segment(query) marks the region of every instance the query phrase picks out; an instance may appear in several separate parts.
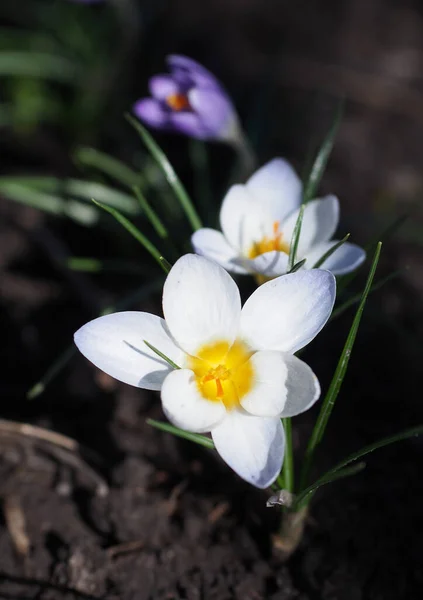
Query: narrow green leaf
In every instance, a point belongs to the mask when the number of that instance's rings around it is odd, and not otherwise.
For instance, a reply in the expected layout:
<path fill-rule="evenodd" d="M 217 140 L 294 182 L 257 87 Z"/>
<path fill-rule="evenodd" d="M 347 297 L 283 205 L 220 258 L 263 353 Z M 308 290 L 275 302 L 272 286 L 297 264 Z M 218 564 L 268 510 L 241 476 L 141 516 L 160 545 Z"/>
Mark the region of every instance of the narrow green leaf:
<path fill-rule="evenodd" d="M 287 271 L 287 274 L 296 272 L 297 271 L 306 263 L 307 259 L 303 259 L 294 265 L 291 270 Z"/>
<path fill-rule="evenodd" d="M 168 238 L 168 232 L 166 228 L 156 213 L 151 207 L 141 190 L 138 186 L 133 186 L 133 191 L 142 209 L 156 231 L 159 236 L 163 239 Z"/>
<path fill-rule="evenodd" d="M 283 418 L 282 420 L 285 433 L 285 450 L 284 461 L 282 469 L 284 487 L 288 492 L 293 493 L 294 491 L 294 463 L 293 450 L 292 429 L 292 425 L 291 418 Z"/>
<path fill-rule="evenodd" d="M 410 216 L 407 214 L 403 214 L 398 217 L 383 230 L 380 232 L 379 236 L 368 243 L 365 248 L 366 252 L 373 252 L 379 241 L 384 242 L 391 238 L 402 226 Z"/>
<path fill-rule="evenodd" d="M 0 192 L 6 197 L 14 201 L 57 216 L 68 217 L 82 225 L 87 226 L 91 226 L 97 223 L 99 218 L 99 214 L 95 207 L 86 204 L 72 199 L 67 200 L 56 195 L 53 195 L 46 192 L 33 189 L 16 181 L 5 181 L 0 178 Z"/>
<path fill-rule="evenodd" d="M 345 312 L 349 308 L 359 302 L 361 298 L 361 294 L 360 293 L 353 296 L 332 312 L 329 322 L 335 319 Z M 401 274 L 404 270 L 398 270 L 392 273 L 391 273 L 374 284 L 373 284 L 369 294 L 370 295 L 381 288 L 384 285 Z"/>
<path fill-rule="evenodd" d="M 371 453 L 376 450 L 394 443 L 408 439 L 412 437 L 416 437 L 423 434 L 423 425 L 418 425 L 393 435 L 381 439 L 368 445 L 349 455 L 327 472 L 324 476 L 331 475 L 337 472 L 353 462 Z"/>
<path fill-rule="evenodd" d="M 142 176 L 121 161 L 105 153 L 93 148 L 85 147 L 81 147 L 74 150 L 73 157 L 76 162 L 85 167 L 94 168 L 112 178 L 131 189 L 135 186 L 140 186 L 142 182 Z"/>
<path fill-rule="evenodd" d="M 203 215 L 207 215 L 210 211 L 210 207 L 213 206 L 213 199 L 208 150 L 208 145 L 205 141 L 190 139 L 188 149 L 194 176 L 194 195 L 200 205 L 200 210 Z"/>
<path fill-rule="evenodd" d="M 145 274 L 145 271 L 137 264 L 127 262 L 120 260 L 101 260 L 91 257 L 69 257 L 64 264 L 71 270 L 81 272 L 95 273 L 114 272 L 124 274 L 132 273 Z"/>
<path fill-rule="evenodd" d="M 402 215 L 391 223 L 383 230 L 381 231 L 379 236 L 367 244 L 365 248 L 367 254 L 373 253 L 377 245 L 378 241 L 386 241 L 392 237 L 402 226 L 409 217 L 409 215 Z M 341 277 L 338 281 L 337 288 L 338 297 L 347 288 L 356 277 L 362 265 L 350 273 Z"/>
<path fill-rule="evenodd" d="M 293 506 L 291 508 L 296 511 L 299 510 L 309 503 L 312 497 L 319 488 L 325 485 L 356 474 L 362 471 L 366 466 L 366 462 L 361 462 L 355 465 L 341 469 L 333 473 L 329 472 L 320 478 L 302 492 L 295 498 Z"/>
<path fill-rule="evenodd" d="M 66 261 L 66 265 L 69 269 L 81 272 L 89 272 L 94 273 L 99 272 L 103 270 L 103 263 L 100 259 L 85 257 L 71 257 Z"/>
<path fill-rule="evenodd" d="M 126 117 L 141 137 L 144 143 L 156 161 L 181 205 L 194 231 L 202 227 L 201 221 L 191 200 L 187 192 L 178 177 L 175 171 L 164 153 L 141 123 L 128 114 Z"/>
<path fill-rule="evenodd" d="M 299 212 L 297 220 L 295 225 L 291 242 L 290 247 L 290 251 L 288 261 L 288 272 L 291 272 L 295 265 L 296 256 L 301 232 L 302 223 L 304 212 L 304 205 L 302 205 Z"/>
<path fill-rule="evenodd" d="M 163 270 L 168 274 L 172 267 L 172 264 L 167 261 L 162 255 L 160 258 L 161 265 L 162 263 Z"/>
<path fill-rule="evenodd" d="M 348 335 L 336 369 L 327 393 L 324 399 L 306 451 L 302 473 L 301 482 L 301 489 L 306 486 L 311 465 L 315 450 L 322 438 L 346 373 L 361 319 L 366 301 L 371 288 L 379 259 L 382 244 L 379 242 L 373 259 L 372 264 L 362 296 L 361 300 Z"/>
<path fill-rule="evenodd" d="M 47 386 L 52 380 L 66 365 L 70 360 L 76 353 L 76 348 L 73 344 L 67 348 L 51 366 L 47 371 L 41 380 L 34 385 L 27 393 L 27 399 L 32 400 L 42 394 Z"/>
<path fill-rule="evenodd" d="M 298 495 L 295 502 L 296 504 L 296 509 L 301 508 L 300 504 L 302 505 L 306 504 L 310 500 L 309 493 L 310 488 L 314 487 L 322 481 L 330 478 L 339 473 L 342 474 L 348 465 L 379 449 L 397 442 L 421 435 L 423 435 L 423 425 L 419 425 L 408 429 L 394 435 L 386 437 L 378 441 L 374 442 L 351 454 L 337 464 L 320 478 L 311 486 Z"/>
<path fill-rule="evenodd" d="M 162 290 L 164 282 L 164 276 L 161 275 L 149 283 L 144 284 L 121 299 L 111 305 L 105 306 L 100 312 L 99 316 L 101 316 L 121 310 L 125 310 L 132 306 L 138 305 L 142 301 L 149 297 L 152 294 Z"/>
<path fill-rule="evenodd" d="M 90 203 L 93 196 L 104 204 L 114 207 L 123 212 L 132 215 L 136 215 L 140 213 L 140 208 L 138 202 L 131 196 L 127 194 L 108 186 L 95 182 L 76 179 L 60 179 L 56 177 L 34 176 L 25 176 L 13 177 L 5 176 L 0 178 L 0 191 L 4 191 L 5 195 L 10 195 L 16 189 L 21 190 L 21 195 L 25 193 L 25 189 L 35 196 L 37 192 L 51 194 L 50 198 L 56 198 L 55 202 L 62 205 L 66 196 L 73 196 L 79 199 L 83 199 Z M 91 212 L 94 208 L 90 206 Z M 45 208 L 42 210 L 49 210 Z"/>
<path fill-rule="evenodd" d="M 318 152 L 312 167 L 307 181 L 304 187 L 303 199 L 303 203 L 306 203 L 315 197 L 317 191 L 324 172 L 333 147 L 335 138 L 342 118 L 343 110 L 343 102 L 340 102 L 331 127 L 323 142 L 321 147 Z"/>
<path fill-rule="evenodd" d="M 173 369 L 179 370 L 180 368 L 179 366 L 163 353 L 158 349 L 147 341 L 148 340 L 143 340 L 147 347 L 149 348 L 156 354 L 161 358 L 167 362 Z"/>
<path fill-rule="evenodd" d="M 92 200 L 95 204 L 110 214 L 145 248 L 158 263 L 167 274 L 168 270 L 162 259 L 163 257 L 156 247 L 149 241 L 147 237 L 142 234 L 137 227 L 133 224 L 117 210 L 111 207 L 105 205 L 93 199 Z"/>
<path fill-rule="evenodd" d="M 46 52 L 20 51 L 2 51 L 0 54 L 0 77 L 33 77 L 53 80 L 62 83 L 71 83 L 75 82 L 80 72 L 80 68 L 77 63 L 57 54 L 51 54 Z"/>
<path fill-rule="evenodd" d="M 343 239 L 336 243 L 325 253 L 323 255 L 315 264 L 312 269 L 316 269 L 318 268 L 339 248 L 349 239 L 350 235 L 351 234 L 347 234 Z"/>
<path fill-rule="evenodd" d="M 60 353 L 58 358 L 49 368 L 44 375 L 27 393 L 27 399 L 34 399 L 45 391 L 45 389 L 51 382 L 63 369 L 77 353 L 76 347 L 73 344 Z M 149 283 L 142 286 L 124 297 L 113 305 L 106 306 L 98 315 L 101 316 L 115 312 L 118 310 L 124 310 L 139 303 L 151 294 L 156 292 L 163 287 L 163 278 L 162 276 Z"/>
<path fill-rule="evenodd" d="M 213 441 L 209 438 L 203 435 L 189 432 L 185 431 L 174 426 L 168 423 L 163 422 L 151 419 L 147 419 L 147 423 L 152 426 L 160 430 L 188 440 L 203 446 L 210 449 L 214 449 L 215 447 Z"/>

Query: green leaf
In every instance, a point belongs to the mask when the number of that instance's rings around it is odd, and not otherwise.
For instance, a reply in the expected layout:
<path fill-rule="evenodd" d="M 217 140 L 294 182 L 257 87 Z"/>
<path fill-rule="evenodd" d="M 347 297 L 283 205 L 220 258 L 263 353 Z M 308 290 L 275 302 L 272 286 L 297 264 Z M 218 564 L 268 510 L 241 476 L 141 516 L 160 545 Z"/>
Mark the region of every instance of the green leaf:
<path fill-rule="evenodd" d="M 293 450 L 292 429 L 292 425 L 291 418 L 283 418 L 282 420 L 285 433 L 285 450 L 284 461 L 282 469 L 282 476 L 285 489 L 291 493 L 295 492 L 294 491 L 294 463 Z"/>
<path fill-rule="evenodd" d="M 48 369 L 45 374 L 27 393 L 27 399 L 33 399 L 42 394 L 51 382 L 63 369 L 77 353 L 77 347 L 73 344 L 64 350 Z M 114 304 L 105 307 L 98 315 L 101 316 L 115 312 L 118 310 L 124 310 L 139 303 L 151 294 L 156 292 L 163 287 L 163 277 L 159 277 L 151 282 L 142 286 L 129 294 Z"/>
<path fill-rule="evenodd" d="M 157 234 L 163 239 L 168 238 L 168 232 L 166 228 L 154 210 L 153 210 L 138 186 L 133 186 L 133 191 L 143 211 L 156 231 Z"/>
<path fill-rule="evenodd" d="M 0 192 L 9 199 L 14 201 L 57 216 L 68 217 L 82 225 L 91 226 L 97 223 L 99 218 L 99 214 L 95 207 L 86 204 L 72 199 L 67 200 L 57 195 L 53 195 L 46 192 L 33 189 L 21 183 L 17 180 L 13 181 L 6 181 L 0 177 Z"/>
<path fill-rule="evenodd" d="M 349 455 L 341 461 L 320 478 L 317 482 L 298 495 L 295 501 L 297 511 L 303 505 L 310 501 L 309 492 L 310 488 L 313 488 L 323 480 L 327 480 L 337 474 L 341 474 L 346 470 L 345 467 L 380 448 L 414 437 L 416 437 L 423 434 L 423 425 L 419 425 L 408 429 L 396 434 L 372 443 Z"/>
<path fill-rule="evenodd" d="M 403 214 L 398 217 L 383 230 L 380 232 L 379 236 L 367 244 L 365 248 L 366 252 L 370 252 L 374 250 L 377 245 L 379 241 L 385 242 L 389 239 L 399 230 L 409 217 L 409 214 Z"/>
<path fill-rule="evenodd" d="M 331 127 L 323 142 L 323 143 L 317 154 L 306 183 L 304 187 L 303 199 L 303 203 L 306 203 L 315 197 L 333 147 L 335 138 L 343 115 L 343 102 L 340 102 Z"/>
<path fill-rule="evenodd" d="M 93 196 L 104 204 L 114 207 L 125 213 L 132 215 L 136 215 L 140 213 L 140 209 L 136 200 L 131 196 L 113 188 L 96 182 L 74 179 L 60 179 L 55 177 L 35 176 L 25 176 L 13 177 L 5 176 L 0 178 L 0 191 L 4 191 L 5 195 L 11 195 L 11 191 L 16 189 L 21 190 L 21 195 L 24 194 L 25 188 L 35 194 L 37 192 L 50 194 L 50 198 L 55 198 L 57 203 L 61 205 L 65 200 L 66 196 L 73 196 L 79 199 L 83 199 L 90 203 Z M 13 197 L 12 199 L 19 201 L 19 198 Z M 90 206 L 91 211 L 94 209 Z"/>
<path fill-rule="evenodd" d="M 339 248 L 349 239 L 350 235 L 351 234 L 347 234 L 343 239 L 336 243 L 325 253 L 323 255 L 315 264 L 312 269 L 316 269 L 318 268 Z"/>
<path fill-rule="evenodd" d="M 392 237 L 402 226 L 409 217 L 409 215 L 402 215 L 393 221 L 395 222 L 389 224 L 385 229 L 381 231 L 379 236 L 367 244 L 365 248 L 367 254 L 375 251 L 378 241 L 386 241 Z M 337 295 L 339 296 L 351 283 L 356 277 L 362 265 L 350 273 L 341 277 L 338 281 L 337 286 Z"/>
<path fill-rule="evenodd" d="M 213 207 L 213 199 L 209 159 L 207 142 L 190 138 L 188 149 L 194 177 L 194 195 L 200 205 L 201 213 L 205 215 L 209 214 L 211 205 Z"/>
<path fill-rule="evenodd" d="M 419 425 L 405 430 L 399 433 L 381 439 L 368 445 L 349 455 L 327 472 L 324 476 L 330 475 L 337 472 L 350 464 L 376 450 L 394 443 L 408 439 L 412 437 L 416 437 L 423 434 L 423 425 Z"/>
<path fill-rule="evenodd" d="M 203 446 L 210 449 L 214 449 L 215 447 L 213 441 L 209 438 L 203 435 L 189 432 L 183 430 L 172 425 L 168 423 L 163 422 L 151 419 L 147 419 L 147 423 L 152 426 L 163 431 L 188 440 Z"/>
<path fill-rule="evenodd" d="M 77 63 L 57 54 L 51 54 L 46 52 L 20 51 L 2 51 L 0 54 L 0 77 L 12 76 L 23 77 L 34 77 L 53 80 L 62 83 L 74 83 L 79 75 L 81 70 Z"/>
<path fill-rule="evenodd" d="M 177 176 L 175 171 L 164 153 L 141 123 L 128 114 L 126 117 L 141 137 L 144 143 L 158 164 L 174 193 L 186 215 L 194 231 L 202 227 L 201 221 L 191 200 L 187 192 Z"/>
<path fill-rule="evenodd" d="M 371 288 L 379 259 L 382 244 L 379 242 L 373 259 L 372 264 L 364 290 L 362 295 L 361 300 L 348 335 L 336 369 L 327 393 L 324 399 L 306 451 L 302 473 L 301 482 L 301 489 L 306 485 L 312 461 L 316 447 L 320 443 L 340 390 L 344 378 L 346 373 L 363 312 L 366 301 Z"/>
<path fill-rule="evenodd" d="M 129 167 L 124 163 L 109 155 L 93 148 L 85 147 L 79 147 L 73 154 L 74 161 L 84 167 L 94 168 L 112 178 L 131 189 L 135 186 L 139 186 L 143 183 L 142 176 Z"/>
<path fill-rule="evenodd" d="M 180 369 L 180 367 L 168 357 L 158 349 L 147 341 L 148 340 L 143 340 L 147 347 L 149 348 L 156 354 L 170 365 L 173 369 L 178 370 Z"/>
<path fill-rule="evenodd" d="M 295 225 L 291 242 L 290 247 L 290 251 L 288 261 L 288 272 L 292 272 L 293 269 L 296 264 L 295 262 L 301 231 L 302 223 L 304 212 L 304 205 L 302 205 L 299 212 L 297 220 Z"/>
<path fill-rule="evenodd" d="M 67 268 L 74 271 L 82 272 L 95 273 L 114 272 L 124 274 L 132 273 L 145 274 L 142 268 L 137 264 L 119 260 L 101 260 L 91 257 L 69 257 L 65 263 Z"/>
<path fill-rule="evenodd" d="M 306 263 L 307 259 L 303 259 L 294 265 L 291 270 L 287 271 L 287 274 L 296 272 L 297 271 Z"/>
<path fill-rule="evenodd" d="M 339 470 L 333 473 L 329 472 L 324 475 L 298 495 L 295 499 L 291 509 L 295 511 L 299 510 L 309 503 L 317 490 L 322 486 L 356 474 L 362 471 L 366 466 L 366 462 L 361 462 L 356 465 Z"/>
<path fill-rule="evenodd" d="M 27 393 L 27 399 L 32 400 L 42 394 L 47 386 L 54 378 L 66 365 L 70 360 L 76 353 L 76 346 L 73 344 L 62 353 L 61 353 L 59 357 L 51 366 L 46 372 L 42 379 L 33 386 Z"/>
<path fill-rule="evenodd" d="M 149 241 L 147 237 L 142 234 L 137 227 L 133 224 L 117 210 L 92 199 L 95 204 L 110 214 L 144 247 L 158 263 L 166 273 L 168 272 L 167 263 L 163 262 L 163 257 L 156 247 Z"/>
<path fill-rule="evenodd" d="M 360 293 L 353 296 L 332 312 L 329 322 L 340 316 L 342 314 L 349 308 L 361 300 L 361 295 Z M 398 270 L 392 273 L 381 279 L 379 281 L 372 285 L 369 295 L 378 290 L 384 285 L 401 274 L 404 270 Z"/>

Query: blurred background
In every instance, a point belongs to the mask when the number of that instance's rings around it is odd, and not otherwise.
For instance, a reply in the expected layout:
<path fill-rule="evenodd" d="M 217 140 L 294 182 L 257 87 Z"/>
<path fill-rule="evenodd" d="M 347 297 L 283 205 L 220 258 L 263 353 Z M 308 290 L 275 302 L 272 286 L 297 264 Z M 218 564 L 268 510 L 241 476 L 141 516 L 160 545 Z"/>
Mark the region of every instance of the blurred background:
<path fill-rule="evenodd" d="M 269 550 L 278 515 L 264 507 L 266 497 L 243 484 L 203 450 L 160 433 L 145 424 L 146 417 L 162 418 L 158 397 L 117 384 L 73 354 L 72 333 L 104 309 L 129 308 L 160 312 L 160 294 L 164 277 L 151 258 L 114 220 L 91 204 L 91 197 L 120 209 L 159 245 L 160 241 L 131 192 L 137 184 L 163 218 L 180 253 L 189 250 L 189 225 L 150 155 L 124 116 L 138 99 L 148 94 L 148 77 L 165 71 L 165 56 L 173 52 L 195 58 L 218 77 L 231 96 L 261 164 L 275 156 L 284 156 L 302 173 L 329 129 L 341 100 L 345 111 L 320 191 L 335 194 L 341 201 L 341 230 L 362 246 L 371 243 L 404 214 L 408 218 L 385 240 L 378 278 L 399 273 L 369 299 L 351 364 L 314 475 L 364 444 L 422 422 L 423 274 L 423 6 L 415 0 L 324 0 L 290 2 L 279 0 L 96 0 L 3 0 L 0 7 L 0 244 L 1 418 L 28 423 L 71 436 L 88 451 L 87 463 L 71 461 L 51 447 L 9 431 L 0 421 L 0 473 L 3 516 L 0 522 L 0 598 L 96 598 L 117 599 L 178 598 L 309 599 L 340 600 L 417 598 L 423 587 L 421 548 L 423 526 L 422 441 L 417 438 L 371 456 L 366 472 L 318 495 L 303 545 L 288 563 L 282 563 Z M 197 142 L 181 136 L 152 132 L 193 198 L 204 221 L 213 227 L 221 200 L 233 176 L 234 153 L 222 144 Z M 328 327 L 305 357 L 327 386 L 354 314 L 350 310 Z M 301 454 L 316 412 L 298 419 L 294 441 Z M 20 508 L 28 545 L 17 546 L 10 506 Z M 344 298 L 361 291 L 368 267 L 366 263 Z M 111 488 L 108 494 L 99 493 L 98 477 Z"/>

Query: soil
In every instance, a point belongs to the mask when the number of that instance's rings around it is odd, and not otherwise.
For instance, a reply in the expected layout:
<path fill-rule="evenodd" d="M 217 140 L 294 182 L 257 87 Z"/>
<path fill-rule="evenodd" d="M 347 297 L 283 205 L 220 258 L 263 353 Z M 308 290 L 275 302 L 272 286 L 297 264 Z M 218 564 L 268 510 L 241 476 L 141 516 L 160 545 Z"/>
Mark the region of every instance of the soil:
<path fill-rule="evenodd" d="M 92 316 L 84 295 L 46 260 L 44 240 L 65 235 L 62 223 L 50 222 L 30 209 L 3 204 L 2 330 L 3 334 L 2 417 L 35 424 L 72 437 L 83 446 L 77 455 L 29 436 L 1 434 L 0 474 L 3 514 L 0 526 L 0 599 L 74 599 L 135 600 L 183 598 L 225 599 L 380 600 L 418 598 L 423 585 L 421 550 L 423 526 L 422 497 L 423 441 L 417 438 L 371 454 L 364 473 L 321 489 L 313 504 L 304 539 L 296 553 L 285 563 L 272 549 L 271 536 L 277 531 L 280 515 L 277 509 L 265 508 L 268 493 L 253 490 L 230 472 L 214 453 L 161 432 L 146 424 L 146 418 L 163 419 L 158 395 L 119 385 L 94 370 L 78 355 L 41 396 L 30 402 L 24 397 L 28 389 L 68 342 L 77 326 Z M 316 463 L 316 475 L 355 449 L 402 428 L 422 422 L 416 352 L 374 315 L 402 299 L 396 322 L 407 319 L 407 308 L 412 305 L 410 289 L 388 285 L 369 305 L 338 406 Z M 352 316 L 350 312 L 327 328 L 305 356 L 326 386 Z M 295 422 L 295 446 L 300 454 L 316 413 L 312 411 Z M 158 310 L 158 296 L 135 306 L 147 310 Z M 102 294 L 96 283 L 91 283 L 93 296 Z"/>
<path fill-rule="evenodd" d="M 272 535 L 277 532 L 281 515 L 277 508 L 266 508 L 268 493 L 250 489 L 210 451 L 152 428 L 146 418 L 163 419 L 158 395 L 117 384 L 76 355 L 35 400 L 26 399 L 28 390 L 71 343 L 73 332 L 105 306 L 136 288 L 135 277 L 77 274 L 62 267 L 66 256 L 137 256 L 143 269 L 144 254 L 107 230 L 96 233 L 0 199 L 0 319 L 2 366 L 0 387 L 1 419 L 35 425 L 68 436 L 82 445 L 74 452 L 23 433 L 8 433 L 0 420 L 0 600 L 392 600 L 418 600 L 423 593 L 423 438 L 413 438 L 369 455 L 364 472 L 321 489 L 315 498 L 301 546 L 287 562 L 272 549 Z M 421 156 L 422 122 L 421 80 L 423 19 L 419 3 L 388 0 L 300 3 L 301 10 L 288 10 L 285 3 L 242 2 L 193 2 L 188 0 L 170 4 L 157 19 L 160 37 L 146 37 L 160 66 L 167 51 L 186 53 L 202 59 L 226 81 L 243 111 L 252 106 L 251 131 L 262 161 L 283 153 L 299 167 L 307 151 L 307 141 L 327 130 L 338 96 L 347 97 L 348 106 L 322 188 L 342 196 L 343 232 L 352 231 L 356 242 L 368 241 L 396 214 L 415 211 L 404 231 L 384 248 L 380 277 L 402 267 L 402 274 L 370 297 L 347 375 L 313 470 L 315 478 L 351 452 L 378 439 L 423 422 L 422 384 L 423 312 L 421 202 Z M 37 171 L 69 174 L 68 149 L 47 131 L 26 141 L 1 139 L 3 172 L 25 172 L 28 162 Z M 354 314 L 350 310 L 327 327 L 304 355 L 326 390 Z M 318 406 L 294 421 L 295 454 L 300 457 L 317 413 Z M 185 141 L 161 139 L 184 177 L 187 173 Z M 160 296 L 158 292 L 133 301 L 130 308 L 160 313 Z M 227 150 L 211 148 L 213 174 L 227 173 Z M 266 145 L 254 128 L 254 111 L 267 118 Z M 143 57 L 143 82 L 153 69 L 153 60 L 147 65 Z M 332 96 L 314 104 L 315 91 Z M 136 149 L 125 146 L 122 156 L 132 156 Z M 363 275 L 356 280 L 355 291 L 362 289 Z"/>

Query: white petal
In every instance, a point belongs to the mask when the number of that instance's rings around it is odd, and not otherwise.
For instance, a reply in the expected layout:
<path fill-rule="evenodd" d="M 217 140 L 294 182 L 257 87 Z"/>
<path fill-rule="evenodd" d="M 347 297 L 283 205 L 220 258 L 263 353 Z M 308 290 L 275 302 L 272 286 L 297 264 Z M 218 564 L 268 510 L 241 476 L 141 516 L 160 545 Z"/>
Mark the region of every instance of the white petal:
<path fill-rule="evenodd" d="M 246 184 L 247 190 L 251 192 L 260 204 L 265 210 L 269 211 L 275 221 L 282 221 L 301 204 L 302 194 L 302 184 L 300 179 L 290 164 L 286 161 L 280 158 L 275 158 L 259 169 L 250 177 Z"/>
<path fill-rule="evenodd" d="M 218 452 L 224 461 L 243 479 L 254 486 L 262 489 L 271 485 L 276 479 L 282 467 L 285 445 L 285 437 L 283 428 L 279 418 L 256 417 L 237 409 L 228 412 L 223 421 L 212 430 L 212 437 Z"/>
<path fill-rule="evenodd" d="M 306 204 L 303 217 L 302 225 L 298 247 L 298 259 L 303 258 L 308 250 L 317 244 L 328 241 L 332 237 L 336 230 L 339 220 L 339 200 L 333 195 L 311 201 Z M 280 227 L 285 238 L 291 241 L 299 210 L 295 210 Z"/>
<path fill-rule="evenodd" d="M 235 248 L 240 254 L 247 254 L 254 242 L 261 240 L 264 236 L 272 233 L 273 223 L 272 217 L 264 210 L 256 200 L 253 195 L 248 192 L 246 186 L 242 185 L 234 185 L 228 191 L 222 203 L 220 214 L 220 222 L 222 230 L 229 244 Z"/>
<path fill-rule="evenodd" d="M 288 256 L 286 253 L 275 251 L 271 251 L 260 255 L 253 259 L 243 259 L 243 263 L 250 273 L 257 273 L 269 278 L 274 278 L 286 273 L 288 266 Z"/>
<path fill-rule="evenodd" d="M 75 333 L 74 338 L 76 344 L 81 353 L 100 369 L 111 376 L 127 384 L 150 390 L 160 390 L 163 382 L 172 369 L 167 362 L 162 359 L 143 342 L 146 340 L 177 364 L 182 364 L 185 355 L 176 345 L 171 338 L 164 320 L 157 316 L 142 312 L 129 311 L 111 314 L 97 318 L 83 326 Z"/>
<path fill-rule="evenodd" d="M 232 343 L 238 333 L 241 303 L 239 291 L 237 286 L 229 274 L 219 265 L 198 255 L 188 254 L 179 259 L 172 268 L 165 282 L 163 294 L 163 309 L 167 325 L 176 342 L 188 353 L 195 354 L 204 344 L 220 340 Z"/>
<path fill-rule="evenodd" d="M 220 402 L 207 400 L 200 393 L 196 383 L 194 374 L 191 370 L 185 369 L 180 369 L 172 372 L 167 376 L 162 386 L 161 395 L 163 410 L 167 418 L 176 426 L 187 431 L 201 433 L 210 431 L 213 427 L 217 425 L 225 418 L 226 412 L 224 404 Z"/>
<path fill-rule="evenodd" d="M 323 263 L 320 268 L 329 270 L 335 275 L 341 275 L 349 273 L 359 267 L 364 261 L 366 257 L 365 251 L 357 245 L 346 242 L 340 247 L 327 259 Z M 308 251 L 305 257 L 307 260 L 304 267 L 311 269 L 323 255 L 339 241 L 337 240 L 330 240 L 332 241 L 319 244 Z"/>
<path fill-rule="evenodd" d="M 191 238 L 191 242 L 195 252 L 200 255 L 216 262 L 228 271 L 240 274 L 246 274 L 249 272 L 237 262 L 238 254 L 229 244 L 222 233 L 216 230 L 208 228 L 204 228 L 196 231 Z"/>
<path fill-rule="evenodd" d="M 256 416 L 277 417 L 289 417 L 297 415 L 311 407 L 320 395 L 320 388 L 318 380 L 308 365 L 296 357 L 290 354 L 272 351 L 259 351 L 250 358 L 254 374 L 254 382 L 251 391 L 241 399 L 241 404 L 246 411 Z"/>
<path fill-rule="evenodd" d="M 317 269 L 306 271 L 300 271 L 279 277 L 262 285 L 252 294 L 243 307 L 241 315 L 241 336 L 251 347 L 257 350 L 276 350 L 294 353 L 306 345 L 316 336 L 326 323 L 332 311 L 336 293 L 336 280 L 330 272 Z"/>
<path fill-rule="evenodd" d="M 284 358 L 288 371 L 288 376 L 285 383 L 286 389 L 286 402 L 281 413 L 280 417 L 293 417 L 304 412 L 313 406 L 315 402 L 319 399 L 321 392 L 319 381 L 316 376 L 308 365 L 297 357 L 289 354 L 285 354 Z"/>

